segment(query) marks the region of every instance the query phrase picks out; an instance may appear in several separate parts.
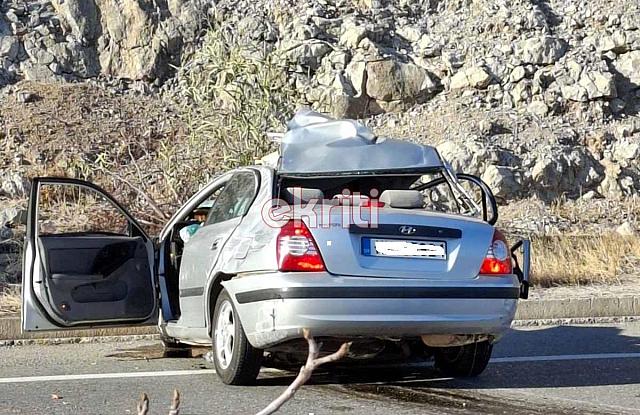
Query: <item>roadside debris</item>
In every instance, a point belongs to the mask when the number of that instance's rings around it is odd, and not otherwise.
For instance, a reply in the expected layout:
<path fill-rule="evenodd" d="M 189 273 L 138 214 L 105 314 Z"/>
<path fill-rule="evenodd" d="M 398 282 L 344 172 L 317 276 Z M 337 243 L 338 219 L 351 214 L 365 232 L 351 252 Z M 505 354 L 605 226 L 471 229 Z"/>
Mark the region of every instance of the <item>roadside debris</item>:
<path fill-rule="evenodd" d="M 311 377 L 315 369 L 324 364 L 338 361 L 347 355 L 351 346 L 351 342 L 343 343 L 337 351 L 329 355 L 322 357 L 318 357 L 320 352 L 320 347 L 313 337 L 308 329 L 304 329 L 303 334 L 309 345 L 309 352 L 307 360 L 305 364 L 300 370 L 299 374 L 284 392 L 256 415 L 268 415 L 276 412 L 288 401 L 293 398 L 295 394 Z M 137 415 L 147 415 L 149 412 L 149 399 L 146 393 L 143 393 L 137 406 Z M 179 415 L 180 392 L 175 388 L 169 415 Z M 208 352 L 204 357 L 206 361 L 212 361 Z"/>

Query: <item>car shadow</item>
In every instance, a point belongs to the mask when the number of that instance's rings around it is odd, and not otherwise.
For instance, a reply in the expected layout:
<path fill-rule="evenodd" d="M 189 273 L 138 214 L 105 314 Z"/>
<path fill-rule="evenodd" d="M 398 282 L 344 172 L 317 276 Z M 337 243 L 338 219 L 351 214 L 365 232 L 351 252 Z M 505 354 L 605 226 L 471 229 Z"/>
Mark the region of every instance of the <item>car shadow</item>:
<path fill-rule="evenodd" d="M 513 330 L 494 348 L 494 358 L 482 375 L 476 378 L 455 379 L 445 378 L 433 367 L 432 363 L 393 365 L 378 364 L 356 365 L 345 363 L 316 372 L 307 384 L 318 385 L 371 385 L 400 386 L 411 388 L 486 389 L 548 388 L 640 384 L 640 337 L 623 335 L 617 327 L 559 326 L 547 329 L 525 330 Z M 262 374 L 256 385 L 263 386 L 289 385 L 297 373 L 290 371 L 278 373 Z M 638 356 L 622 357 L 631 353 L 638 353 Z"/>

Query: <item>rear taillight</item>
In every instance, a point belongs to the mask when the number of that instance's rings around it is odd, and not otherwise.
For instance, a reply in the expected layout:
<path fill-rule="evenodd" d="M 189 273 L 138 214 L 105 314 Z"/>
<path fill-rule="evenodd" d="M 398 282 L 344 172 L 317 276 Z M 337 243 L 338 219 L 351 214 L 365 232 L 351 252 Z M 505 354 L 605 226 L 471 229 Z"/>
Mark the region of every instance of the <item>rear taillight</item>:
<path fill-rule="evenodd" d="M 325 267 L 317 246 L 307 226 L 301 220 L 291 220 L 281 228 L 277 238 L 277 258 L 280 271 L 324 271 Z"/>
<path fill-rule="evenodd" d="M 500 231 L 495 230 L 492 242 L 478 274 L 488 275 L 512 274 L 512 265 L 509 248 L 505 237 Z"/>

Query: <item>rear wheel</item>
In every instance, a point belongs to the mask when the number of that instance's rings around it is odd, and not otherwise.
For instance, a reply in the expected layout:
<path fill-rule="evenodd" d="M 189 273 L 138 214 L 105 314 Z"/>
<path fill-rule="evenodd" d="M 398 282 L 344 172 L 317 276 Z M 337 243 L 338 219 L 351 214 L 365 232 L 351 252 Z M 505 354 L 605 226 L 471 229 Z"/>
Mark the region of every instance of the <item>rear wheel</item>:
<path fill-rule="evenodd" d="M 437 348 L 434 352 L 435 361 L 435 365 L 438 370 L 446 376 L 459 377 L 475 377 L 482 373 L 488 364 L 492 351 L 492 344 L 487 341 L 483 341 L 462 346 Z"/>
<path fill-rule="evenodd" d="M 218 296 L 212 320 L 213 325 L 213 359 L 217 374 L 225 384 L 238 385 L 244 385 L 253 383 L 257 377 L 261 366 L 263 351 L 252 346 L 247 339 L 228 292 L 224 288 Z"/>

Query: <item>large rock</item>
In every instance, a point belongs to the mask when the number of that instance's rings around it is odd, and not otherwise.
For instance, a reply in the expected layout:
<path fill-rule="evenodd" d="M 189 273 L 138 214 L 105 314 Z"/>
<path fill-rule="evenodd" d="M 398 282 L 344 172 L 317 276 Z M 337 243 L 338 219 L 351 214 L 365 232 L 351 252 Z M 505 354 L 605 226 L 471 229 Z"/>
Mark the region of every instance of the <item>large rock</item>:
<path fill-rule="evenodd" d="M 412 43 L 416 42 L 420 39 L 422 35 L 422 31 L 418 27 L 409 25 L 404 25 L 396 29 L 397 34 L 406 40 Z"/>
<path fill-rule="evenodd" d="M 102 52 L 100 56 L 100 63 L 103 73 L 132 79 L 157 78 L 164 67 L 163 62 L 158 62 L 162 59 L 160 42 L 154 36 L 157 29 L 157 23 L 154 19 L 153 14 L 154 10 L 143 2 L 133 1 L 115 2 L 111 0 L 97 0 L 100 6 L 104 35 L 100 40 Z"/>
<path fill-rule="evenodd" d="M 579 75 L 579 81 L 575 83 L 567 84 L 561 86 L 562 94 L 564 98 L 572 101 L 583 102 L 599 98 L 613 98 L 617 96 L 615 81 L 614 76 L 608 72 L 596 71 L 583 71 Z"/>
<path fill-rule="evenodd" d="M 309 43 L 305 43 L 289 49 L 284 53 L 284 57 L 288 61 L 309 69 L 313 71 L 317 70 L 320 66 L 322 58 L 330 52 L 332 51 L 332 47 L 323 42 L 311 42 Z"/>
<path fill-rule="evenodd" d="M 562 85 L 561 88 L 562 95 L 565 99 L 578 102 L 584 102 L 588 101 L 588 93 L 584 87 L 578 84 L 571 84 L 569 85 Z"/>
<path fill-rule="evenodd" d="M 603 53 L 603 52 L 614 51 L 619 53 L 624 52 L 627 48 L 627 41 L 625 32 L 620 31 L 616 31 L 612 33 L 595 33 L 592 37 L 585 39 L 585 42 L 593 45 L 597 51 Z"/>
<path fill-rule="evenodd" d="M 441 42 L 425 34 L 413 45 L 418 54 L 424 57 L 435 57 L 440 55 L 443 47 Z"/>
<path fill-rule="evenodd" d="M 10 225 L 15 226 L 26 222 L 26 218 L 27 212 L 19 207 L 13 206 L 1 209 L 0 210 L 0 226 Z"/>
<path fill-rule="evenodd" d="M 585 148 L 580 147 L 553 148 L 546 154 L 539 158 L 531 170 L 531 177 L 534 186 L 538 191 L 540 197 L 546 200 L 551 200 L 564 195 L 574 197 L 596 187 L 604 178 L 604 169 Z"/>
<path fill-rule="evenodd" d="M 553 64 L 559 60 L 567 51 L 568 45 L 566 41 L 556 37 L 544 36 L 527 39 L 519 43 L 517 48 L 520 59 L 525 63 L 544 65 L 548 65 Z"/>
<path fill-rule="evenodd" d="M 612 98 L 617 96 L 614 77 L 611 73 L 595 71 L 593 72 L 583 72 L 580 79 L 579 84 L 585 88 L 588 98 L 593 99 L 604 97 Z"/>
<path fill-rule="evenodd" d="M 514 199 L 521 187 L 520 185 L 516 180 L 512 170 L 506 167 L 502 166 L 489 165 L 486 169 L 481 178 L 489 187 L 491 189 L 495 196 L 501 199 Z"/>
<path fill-rule="evenodd" d="M 623 162 L 629 161 L 636 163 L 640 158 L 640 139 L 636 142 L 630 141 L 629 139 L 625 139 L 621 141 L 616 143 L 613 150 L 613 154 L 616 160 Z M 635 167 L 640 167 L 636 165 Z"/>
<path fill-rule="evenodd" d="M 347 66 L 345 70 L 345 74 L 347 78 L 350 82 L 357 96 L 361 96 L 366 93 L 366 83 L 367 65 L 364 60 L 356 59 L 355 56 Z"/>
<path fill-rule="evenodd" d="M 345 28 L 345 31 L 340 35 L 339 44 L 353 49 L 357 48 L 360 42 L 366 37 L 367 31 L 365 27 L 361 26 L 349 26 Z"/>
<path fill-rule="evenodd" d="M 546 116 L 549 110 L 548 106 L 542 101 L 536 100 L 530 103 L 527 107 L 527 111 L 530 113 L 539 117 L 543 117 Z"/>
<path fill-rule="evenodd" d="M 362 118 L 365 114 L 367 107 L 368 97 L 360 95 L 358 97 L 350 82 L 340 71 L 336 71 L 333 75 L 333 79 L 329 86 L 322 89 L 315 106 L 320 110 L 331 114 L 337 118 Z"/>
<path fill-rule="evenodd" d="M 0 35 L 0 59 L 5 58 L 11 61 L 16 61 L 18 57 L 20 50 L 20 44 L 17 37 L 13 36 L 6 36 Z"/>
<path fill-rule="evenodd" d="M 8 173 L 0 177 L 0 194 L 10 198 L 15 199 L 21 198 L 26 196 L 29 191 L 30 187 L 30 182 L 26 178 L 21 175 L 17 173 Z"/>
<path fill-rule="evenodd" d="M 625 194 L 625 190 L 621 183 L 623 178 L 622 172 L 622 168 L 619 164 L 607 159 L 603 160 L 603 165 L 605 168 L 605 176 L 598 188 L 599 193 L 607 197 L 615 199 L 621 198 Z"/>
<path fill-rule="evenodd" d="M 485 170 L 487 163 L 498 159 L 497 155 L 480 143 L 476 141 L 471 141 L 463 143 L 459 143 L 454 141 L 445 141 L 435 146 L 444 159 L 448 161 L 456 172 L 473 174 L 478 176 L 482 175 Z"/>
<path fill-rule="evenodd" d="M 465 68 L 459 71 L 451 78 L 450 89 L 455 90 L 469 87 L 479 89 L 484 89 L 491 83 L 491 76 L 484 68 L 477 66 L 472 66 L 474 67 Z"/>
<path fill-rule="evenodd" d="M 71 29 L 73 34 L 84 41 L 90 41 L 94 40 L 100 35 L 101 29 L 98 19 L 98 11 L 95 0 L 52 0 L 52 4 L 60 16 L 62 16 L 66 23 Z M 109 14 L 107 9 L 106 14 Z"/>
<path fill-rule="evenodd" d="M 82 78 L 95 76 L 100 73 L 123 78 L 148 80 L 165 79 L 171 70 L 171 65 L 178 65 L 181 51 L 185 45 L 193 41 L 198 35 L 198 28 L 209 6 L 202 0 L 169 1 L 151 0 L 52 0 L 53 6 L 70 33 L 62 43 L 55 48 L 51 45 L 42 46 L 37 43 L 31 48 L 25 42 L 25 49 L 33 58 L 34 64 L 48 66 L 54 74 L 66 73 Z"/>
<path fill-rule="evenodd" d="M 368 62 L 366 68 L 367 77 L 366 84 L 366 92 L 368 96 L 374 99 L 382 101 L 394 101 L 398 100 L 407 101 L 411 101 L 433 93 L 438 90 L 438 85 L 426 70 L 414 64 L 400 62 L 390 59 Z"/>
<path fill-rule="evenodd" d="M 628 79 L 633 86 L 637 88 L 640 87 L 640 49 L 635 51 L 629 52 L 619 56 L 617 60 L 613 62 L 615 69 L 621 74 Z"/>
<path fill-rule="evenodd" d="M 629 221 L 627 221 L 616 227 L 616 231 L 619 235 L 627 237 L 634 236 L 636 235 L 636 233 L 634 225 Z"/>

